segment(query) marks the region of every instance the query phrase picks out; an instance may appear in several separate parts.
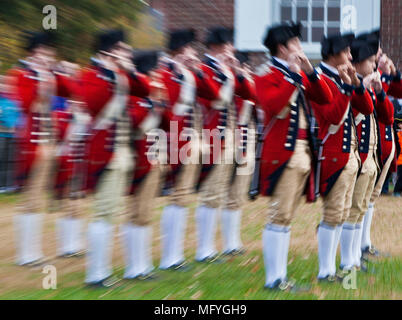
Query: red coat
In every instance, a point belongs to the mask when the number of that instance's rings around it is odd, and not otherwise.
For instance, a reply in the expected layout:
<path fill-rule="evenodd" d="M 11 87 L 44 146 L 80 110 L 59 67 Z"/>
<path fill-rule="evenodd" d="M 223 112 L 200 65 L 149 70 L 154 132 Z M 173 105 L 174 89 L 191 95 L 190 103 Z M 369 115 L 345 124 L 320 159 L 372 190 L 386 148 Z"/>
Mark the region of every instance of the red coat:
<path fill-rule="evenodd" d="M 397 144 L 398 140 L 395 132 L 392 125 L 382 125 L 380 122 L 380 131 L 382 151 L 382 161 L 384 165 L 389 156 L 391 152 L 393 144 Z M 381 77 L 383 88 L 387 95 L 393 96 L 398 99 L 402 98 L 402 86 L 401 73 L 398 71 L 396 76 L 393 77 L 384 73 L 380 69 Z M 397 156 L 396 151 L 390 168 L 391 172 L 396 172 L 397 168 Z M 392 131 L 394 131 L 394 140 L 392 137 Z"/>
<path fill-rule="evenodd" d="M 312 107 L 319 126 L 318 140 L 322 141 L 327 137 L 322 149 L 322 156 L 320 174 L 320 184 L 319 189 L 321 194 L 325 196 L 329 193 L 348 161 L 351 147 L 352 129 L 354 125 L 354 118 L 353 113 L 357 111 L 365 115 L 370 115 L 373 111 L 373 105 L 369 93 L 363 87 L 353 90 L 353 86 L 344 85 L 339 77 L 321 64 L 320 68 L 323 72 L 322 76 L 333 94 L 333 101 L 329 104 L 321 105 L 311 102 Z M 337 131 L 333 134 L 329 134 L 330 130 Z M 339 124 L 339 129 L 335 129 Z M 358 140 L 356 136 L 356 144 Z"/>
<path fill-rule="evenodd" d="M 62 198 L 65 193 L 68 181 L 69 181 L 72 174 L 73 169 L 73 165 L 71 161 L 69 153 L 63 153 L 61 154 L 56 154 L 56 159 L 55 168 L 54 191 L 57 198 Z M 53 112 L 53 117 L 52 121 L 54 125 L 56 143 L 59 147 L 65 140 L 69 125 L 74 115 L 70 111 L 58 110 Z"/>
<path fill-rule="evenodd" d="M 212 80 L 218 89 L 218 99 L 214 99 L 203 97 L 199 97 L 198 102 L 201 107 L 203 116 L 203 128 L 210 130 L 218 130 L 221 134 L 227 125 L 228 106 L 234 102 L 234 94 L 244 99 L 255 100 L 255 91 L 253 83 L 244 77 L 236 75 L 230 70 L 226 74 L 220 63 L 209 56 L 207 56 L 202 67 L 203 72 Z M 211 135 L 209 142 L 210 146 L 210 153 L 208 163 L 203 163 L 197 188 L 199 188 L 201 184 L 206 178 L 213 167 L 214 157 L 220 154 L 224 145 L 223 135 L 221 135 L 221 142 L 219 150 L 214 150 L 213 136 Z M 226 86 L 231 87 L 226 96 L 224 89 Z"/>
<path fill-rule="evenodd" d="M 149 160 L 149 149 L 153 142 L 151 141 L 147 141 L 146 131 L 159 127 L 161 122 L 161 118 L 152 113 L 152 102 L 150 99 L 131 96 L 128 105 L 128 114 L 130 118 L 131 128 L 136 138 L 130 142 L 135 154 L 135 166 L 130 187 L 129 194 L 135 194 L 141 183 L 150 171 L 153 165 Z M 144 122 L 148 123 L 146 127 Z"/>
<path fill-rule="evenodd" d="M 387 95 L 397 98 L 402 98 L 402 84 L 401 73 L 398 71 L 396 76 L 387 75 L 380 70 L 379 70 L 381 77 L 383 88 Z"/>
<path fill-rule="evenodd" d="M 196 98 L 198 97 L 209 100 L 215 100 L 218 96 L 218 87 L 214 81 L 205 73 L 196 74 L 188 70 L 182 69 L 176 64 L 172 62 L 165 68 L 161 70 L 162 80 L 167 89 L 168 97 L 168 102 L 165 114 L 163 127 L 168 134 L 168 157 L 171 170 L 167 178 L 169 187 L 173 186 L 175 182 L 175 178 L 182 166 L 180 159 L 179 152 L 188 141 L 179 138 L 183 131 L 187 128 L 194 128 L 194 107 L 196 107 Z M 190 88 L 187 94 L 182 93 L 183 88 Z M 185 98 L 183 95 L 188 95 Z"/>
<path fill-rule="evenodd" d="M 38 98 L 39 88 L 39 84 L 42 80 L 34 70 L 30 69 L 29 65 L 23 62 L 21 66 L 14 68 L 9 71 L 10 84 L 12 88 L 11 97 L 18 102 L 22 112 L 23 121 L 21 127 L 17 131 L 16 135 L 18 139 L 18 149 L 16 173 L 17 184 L 21 187 L 25 184 L 26 180 L 30 174 L 34 163 L 37 157 L 38 149 L 38 143 L 49 138 L 46 134 L 50 135 L 50 133 L 43 132 L 41 123 L 44 121 L 50 121 L 49 115 L 40 114 L 33 109 L 34 103 Z M 72 89 L 69 78 L 61 75 L 54 75 L 54 78 L 48 78 L 46 85 L 49 85 L 49 91 L 54 89 L 53 94 L 64 97 L 69 97 Z"/>
<path fill-rule="evenodd" d="M 378 136 L 380 135 L 379 126 L 381 123 L 383 126 L 392 125 L 393 121 L 393 105 L 383 91 L 380 95 L 375 95 L 371 88 L 367 90 L 370 95 L 374 107 L 375 113 L 374 113 L 376 121 Z M 365 116 L 356 126 L 359 142 L 359 154 L 363 164 L 367 158 L 369 150 L 370 130 L 371 125 L 369 116 Z M 383 147 L 381 139 L 378 143 L 378 146 L 377 150 L 378 156 L 381 160 L 380 166 L 382 166 L 382 153 L 385 152 L 391 152 L 391 150 L 384 150 L 384 145 Z M 354 117 L 358 116 L 359 112 L 354 108 Z"/>
<path fill-rule="evenodd" d="M 88 141 L 87 151 L 88 161 L 87 186 L 88 190 L 93 191 L 101 175 L 104 171 L 112 158 L 114 151 L 116 121 L 111 122 L 104 128 L 94 128 L 97 117 L 113 96 L 114 92 L 114 73 L 97 65 L 95 65 L 90 68 L 85 69 L 79 79 L 78 99 L 85 103 L 85 108 L 92 118 L 92 127 L 90 130 L 91 135 Z M 128 95 L 145 96 L 149 94 L 149 82 L 146 76 L 139 74 L 130 74 L 120 71 L 119 73 L 128 80 Z"/>
<path fill-rule="evenodd" d="M 265 127 L 272 125 L 271 129 L 265 138 L 262 153 L 260 172 L 260 193 L 263 195 L 271 195 L 274 190 L 275 186 L 287 164 L 293 154 L 296 141 L 298 128 L 299 110 L 302 106 L 300 100 L 298 100 L 287 108 L 293 94 L 298 90 L 296 86 L 296 81 L 292 79 L 288 69 L 279 64 L 273 58 L 273 65 L 261 75 L 255 77 L 258 102 L 260 107 L 264 112 L 264 123 Z M 320 104 L 329 104 L 332 100 L 332 95 L 330 90 L 323 79 L 318 78 L 315 73 L 311 79 L 304 74 L 295 76 L 296 80 L 301 82 L 304 87 L 304 91 L 306 98 Z"/>

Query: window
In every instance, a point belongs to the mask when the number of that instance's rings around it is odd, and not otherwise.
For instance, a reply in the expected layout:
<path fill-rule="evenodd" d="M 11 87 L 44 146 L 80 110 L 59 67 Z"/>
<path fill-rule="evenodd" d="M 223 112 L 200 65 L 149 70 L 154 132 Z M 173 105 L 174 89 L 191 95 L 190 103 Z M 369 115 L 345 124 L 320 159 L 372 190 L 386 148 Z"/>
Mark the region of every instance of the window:
<path fill-rule="evenodd" d="M 323 35 L 339 32 L 340 30 L 341 14 L 341 0 L 280 0 L 280 21 L 298 21 L 302 22 L 303 27 L 302 37 L 302 41 L 307 44 L 313 44 L 321 41 Z"/>
<path fill-rule="evenodd" d="M 309 58 L 314 59 L 321 59 L 321 47 L 320 43 L 322 36 L 338 32 L 354 32 L 357 34 L 381 27 L 380 26 L 381 0 L 234 0 L 235 4 L 235 45 L 239 50 L 260 52 L 267 50 L 262 44 L 262 40 L 265 35 L 267 27 L 273 24 L 283 21 L 301 21 L 303 25 L 302 44 L 304 50 Z"/>

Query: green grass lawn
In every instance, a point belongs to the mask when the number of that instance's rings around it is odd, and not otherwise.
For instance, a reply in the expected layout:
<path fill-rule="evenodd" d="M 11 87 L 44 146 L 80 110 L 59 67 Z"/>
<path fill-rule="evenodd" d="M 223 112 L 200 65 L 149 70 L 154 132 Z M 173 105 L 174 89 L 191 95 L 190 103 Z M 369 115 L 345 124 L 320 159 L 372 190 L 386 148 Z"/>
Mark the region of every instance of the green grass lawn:
<path fill-rule="evenodd" d="M 244 211 L 242 226 L 242 238 L 247 250 L 244 255 L 228 258 L 221 264 L 202 264 L 193 262 L 195 251 L 195 224 L 193 211 L 195 204 L 191 206 L 187 231 L 185 249 L 192 267 L 189 272 L 167 271 L 156 271 L 160 279 L 151 281 L 123 280 L 115 287 L 110 289 L 95 289 L 85 287 L 83 283 L 85 276 L 85 258 L 53 259 L 49 263 L 57 267 L 57 289 L 42 289 L 42 282 L 45 276 L 41 268 L 31 269 L 15 266 L 13 262 L 14 247 L 12 226 L 13 206 L 19 201 L 17 196 L 0 196 L 0 282 L 0 299 L 161 299 L 189 299 L 194 300 L 213 299 L 254 299 L 258 300 L 273 299 L 402 299 L 402 273 L 400 225 L 401 218 L 400 211 L 402 204 L 401 198 L 382 197 L 377 204 L 378 210 L 373 224 L 372 237 L 373 241 L 382 251 L 391 252 L 392 256 L 381 258 L 369 265 L 375 268 L 375 273 L 357 273 L 356 289 L 346 290 L 341 283 L 323 284 L 316 281 L 318 265 L 315 229 L 320 219 L 321 206 L 319 202 L 314 204 L 303 204 L 292 226 L 292 237 L 288 262 L 288 276 L 301 284 L 311 284 L 311 288 L 308 292 L 296 294 L 263 290 L 265 277 L 261 245 L 261 233 L 265 222 L 266 200 L 260 199 L 247 205 Z M 47 256 L 55 254 L 54 225 L 56 215 L 48 214 L 44 228 L 44 251 Z M 158 267 L 160 246 L 159 229 L 160 214 L 165 200 L 159 198 L 155 204 L 153 252 L 154 265 Z M 113 262 L 115 276 L 122 278 L 124 265 L 120 243 L 116 235 Z M 217 233 L 218 249 L 220 238 L 219 227 Z"/>
<path fill-rule="evenodd" d="M 264 271 L 261 252 L 247 252 L 244 256 L 232 258 L 224 263 L 220 264 L 206 264 L 193 263 L 193 269 L 187 272 L 169 271 L 158 271 L 159 279 L 150 281 L 122 280 L 114 289 L 94 289 L 84 287 L 82 283 L 84 276 L 83 272 L 69 273 L 58 279 L 57 289 L 10 290 L 4 294 L 0 295 L 0 299 L 141 299 L 195 299 L 254 299 L 258 300 L 273 299 L 391 299 L 401 298 L 401 258 L 387 258 L 372 265 L 375 269 L 375 274 L 357 273 L 356 289 L 345 290 L 341 283 L 331 284 L 325 284 L 317 283 L 315 279 L 317 272 L 317 256 L 311 255 L 307 260 L 300 256 L 290 256 L 289 276 L 298 280 L 300 284 L 313 284 L 309 292 L 295 294 L 272 292 L 263 289 L 264 277 Z M 38 272 L 34 275 L 39 283 L 45 275 Z M 124 274 L 122 269 L 116 269 L 115 274 L 120 277 Z"/>

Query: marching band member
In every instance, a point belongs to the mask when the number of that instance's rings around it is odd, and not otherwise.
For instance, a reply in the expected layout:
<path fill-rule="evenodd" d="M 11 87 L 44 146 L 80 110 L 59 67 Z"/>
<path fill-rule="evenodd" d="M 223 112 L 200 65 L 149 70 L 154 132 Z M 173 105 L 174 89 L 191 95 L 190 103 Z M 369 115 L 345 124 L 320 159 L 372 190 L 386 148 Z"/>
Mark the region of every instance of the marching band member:
<path fill-rule="evenodd" d="M 147 77 L 135 71 L 130 59 L 131 51 L 124 42 L 124 33 L 120 30 L 108 30 L 98 34 L 97 53 L 92 60 L 93 65 L 82 72 L 79 82 L 78 100 L 84 103 L 83 109 L 91 116 L 89 131 L 90 135 L 87 139 L 87 157 L 88 161 L 87 178 L 87 189 L 94 194 L 95 214 L 93 221 L 88 224 L 88 244 L 87 265 L 85 282 L 89 285 L 108 287 L 116 282 L 112 276 L 111 257 L 113 241 L 113 229 L 112 218 L 119 205 L 124 189 L 125 173 L 124 168 L 127 162 L 125 158 L 124 146 L 120 145 L 118 134 L 122 122 L 117 120 L 123 115 L 130 95 L 145 96 L 149 94 L 149 82 Z"/>
<path fill-rule="evenodd" d="M 170 189 L 170 204 L 164 208 L 161 221 L 162 243 L 162 255 L 160 263 L 160 269 L 184 270 L 184 254 L 183 245 L 189 200 L 189 195 L 194 193 L 197 179 L 199 175 L 200 143 L 200 138 L 202 124 L 201 111 L 196 106 L 196 97 L 212 100 L 216 99 L 218 95 L 218 87 L 209 75 L 200 69 L 201 62 L 198 58 L 194 48 L 190 45 L 195 39 L 193 30 L 175 30 L 169 34 L 168 48 L 170 52 L 170 58 L 165 58 L 163 67 L 161 71 L 162 80 L 167 89 L 168 97 L 168 105 L 166 111 L 166 119 L 165 128 L 169 133 L 169 150 L 168 154 L 170 171 L 167 176 Z"/>
<path fill-rule="evenodd" d="M 203 162 L 197 188 L 200 192 L 199 203 L 196 212 L 197 240 L 196 261 L 203 262 L 215 261 L 218 256 L 215 244 L 216 221 L 219 208 L 223 205 L 223 201 L 228 192 L 233 165 L 234 155 L 233 140 L 236 116 L 233 101 L 235 93 L 244 99 L 250 99 L 253 94 L 252 84 L 244 75 L 243 71 L 239 66 L 232 49 L 232 32 L 222 27 L 208 29 L 206 43 L 208 50 L 202 68 L 203 72 L 213 80 L 219 91 L 216 99 L 199 97 L 198 102 L 201 107 L 203 115 L 203 139 L 207 145 L 203 147 Z M 235 220 L 236 216 L 227 217 Z M 230 223 L 226 220 L 221 222 Z"/>
<path fill-rule="evenodd" d="M 162 171 L 160 166 L 163 159 L 159 157 L 159 153 L 165 153 L 164 146 L 155 145 L 156 134 L 155 130 L 161 126 L 167 98 L 166 88 L 162 81 L 162 77 L 157 69 L 158 59 L 158 52 L 149 51 L 135 54 L 133 61 L 138 71 L 150 77 L 150 94 L 142 98 L 133 95 L 130 97 L 128 113 L 130 120 L 132 135 L 130 145 L 135 155 L 134 168 L 130 185 L 130 194 L 127 203 L 127 211 L 129 220 L 123 226 L 126 266 L 124 275 L 125 279 L 154 279 L 152 256 L 152 223 L 153 200 L 158 196 Z"/>
<path fill-rule="evenodd" d="M 236 121 L 234 141 L 235 155 L 235 164 L 232 169 L 230 182 L 228 191 L 221 215 L 221 225 L 223 240 L 223 253 L 233 255 L 242 254 L 244 251 L 241 239 L 241 226 L 242 206 L 247 200 L 247 192 L 250 184 L 254 162 L 254 154 L 255 144 L 253 138 L 251 129 L 256 127 L 256 122 L 252 123 L 253 117 L 256 113 L 255 106 L 255 93 L 254 91 L 250 99 L 245 99 L 235 94 L 234 104 L 236 108 Z M 252 74 L 247 64 L 248 60 L 248 53 L 238 52 L 234 53 L 244 71 L 244 75 L 252 85 L 252 90 L 255 91 L 254 83 Z"/>
<path fill-rule="evenodd" d="M 357 129 L 359 142 L 359 151 L 362 162 L 362 167 L 357 179 L 352 200 L 352 206 L 347 224 L 354 227 L 352 254 L 353 263 L 348 262 L 345 268 L 353 266 L 359 269 L 366 271 L 366 265 L 361 263 L 361 259 L 362 223 L 364 215 L 368 209 L 371 196 L 375 186 L 379 172 L 382 168 L 381 155 L 381 141 L 379 138 L 379 121 L 385 125 L 392 125 L 393 121 L 393 106 L 383 90 L 379 72 L 375 72 L 376 65 L 375 60 L 379 45 L 378 42 L 360 40 L 356 39 L 352 45 L 352 49 L 353 63 L 359 75 L 360 79 L 366 82 L 374 107 L 373 113 L 364 116 L 359 113 L 355 112 L 355 121 Z"/>
<path fill-rule="evenodd" d="M 370 232 L 374 209 L 375 200 L 379 197 L 384 184 L 387 180 L 387 175 L 391 172 L 396 172 L 397 145 L 398 141 L 397 135 L 392 125 L 386 125 L 382 122 L 379 122 L 379 127 L 381 151 L 381 159 L 382 169 L 373 191 L 368 208 L 362 223 L 362 241 L 361 246 L 363 259 L 367 260 L 370 256 L 374 257 L 379 255 L 379 251 L 372 245 L 371 240 Z M 383 53 L 381 47 L 378 47 L 378 51 L 376 57 L 376 62 L 378 66 L 377 70 L 380 74 L 383 89 L 387 95 L 391 95 L 397 98 L 402 98 L 402 83 L 400 73 L 396 69 L 392 60 Z M 359 36 L 359 39 L 364 40 L 371 41 L 375 43 L 380 41 L 380 35 L 378 30 L 370 33 L 366 33 Z"/>
<path fill-rule="evenodd" d="M 341 256 L 343 262 L 346 256 L 345 252 L 349 252 L 351 243 L 347 241 L 347 234 L 342 225 L 349 215 L 352 202 L 352 196 L 360 164 L 360 160 L 358 152 L 358 144 L 354 122 L 352 108 L 357 108 L 363 114 L 370 114 L 373 110 L 369 95 L 358 78 L 356 72 L 351 63 L 352 57 L 350 51 L 350 46 L 354 38 L 353 34 L 336 34 L 323 38 L 321 51 L 323 59 L 319 67 L 323 77 L 330 89 L 334 98 L 330 104 L 324 106 L 311 103 L 319 126 L 318 138 L 321 142 L 317 170 L 317 189 L 323 197 L 323 217 L 318 229 L 318 245 L 319 267 L 318 280 L 332 282 L 340 278 L 336 276 L 336 252 L 342 233 Z"/>
<path fill-rule="evenodd" d="M 270 50 L 272 57 L 271 63 L 265 67 L 255 79 L 258 100 L 258 104 L 264 112 L 265 127 L 260 172 L 260 193 L 265 196 L 271 196 L 269 212 L 269 220 L 263 231 L 263 250 L 266 275 L 265 287 L 270 289 L 289 290 L 297 290 L 293 283 L 287 281 L 287 261 L 290 236 L 290 224 L 300 201 L 310 173 L 311 167 L 312 152 L 309 146 L 309 129 L 310 111 L 303 97 L 325 105 L 332 101 L 332 94 L 325 82 L 314 69 L 302 50 L 300 41 L 302 24 L 283 24 L 269 27 L 263 44 Z"/>
<path fill-rule="evenodd" d="M 52 168 L 53 183 L 52 196 L 52 210 L 61 212 L 61 216 L 57 218 L 56 223 L 57 247 L 57 255 L 61 257 L 80 257 L 85 253 L 84 249 L 83 232 L 83 220 L 80 216 L 80 206 L 84 193 L 85 169 L 85 140 L 89 120 L 89 116 L 83 112 L 78 101 L 67 99 L 60 97 L 55 97 L 55 109 L 52 115 L 52 120 L 54 124 L 55 142 L 55 156 Z M 70 78 L 70 86 L 73 98 L 77 90 L 77 85 L 78 65 L 63 61 L 56 72 Z"/>
<path fill-rule="evenodd" d="M 56 51 L 54 47 L 55 39 L 55 34 L 51 32 L 37 32 L 29 34 L 27 50 L 29 54 L 24 60 L 20 60 L 20 65 L 9 72 L 10 76 L 13 96 L 20 103 L 20 107 L 23 114 L 23 123 L 17 132 L 18 138 L 17 182 L 21 188 L 22 198 L 21 213 L 14 218 L 17 230 L 17 265 L 33 265 L 41 262 L 43 255 L 41 245 L 41 236 L 42 216 L 40 212 L 43 206 L 43 193 L 47 188 L 53 151 L 52 144 L 52 126 L 50 114 L 50 102 L 53 95 L 64 96 L 70 95 L 69 81 L 65 76 L 54 72 Z"/>

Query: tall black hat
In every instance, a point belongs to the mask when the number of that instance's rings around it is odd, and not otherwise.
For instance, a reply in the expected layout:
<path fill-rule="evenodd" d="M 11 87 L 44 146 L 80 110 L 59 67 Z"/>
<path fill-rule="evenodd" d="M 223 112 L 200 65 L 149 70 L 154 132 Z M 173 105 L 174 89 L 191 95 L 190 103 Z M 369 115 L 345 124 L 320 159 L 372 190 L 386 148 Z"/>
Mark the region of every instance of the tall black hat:
<path fill-rule="evenodd" d="M 213 27 L 215 28 L 210 28 L 207 33 L 205 44 L 208 46 L 213 44 L 214 45 L 227 44 L 225 43 L 233 42 L 233 31 L 234 30 L 223 27 Z"/>
<path fill-rule="evenodd" d="M 31 32 L 27 31 L 25 36 L 27 41 L 26 50 L 31 51 L 41 45 L 53 46 L 55 45 L 56 37 L 55 32 L 50 31 L 40 32 Z"/>
<path fill-rule="evenodd" d="M 263 41 L 264 46 L 268 48 L 271 52 L 275 51 L 278 44 L 285 45 L 288 40 L 295 37 L 301 38 L 302 25 L 300 22 L 296 23 L 292 22 L 293 23 L 283 23 L 269 27 L 267 29 L 266 35 Z"/>
<path fill-rule="evenodd" d="M 351 46 L 351 52 L 353 59 L 353 63 L 355 63 L 363 61 L 372 56 L 377 54 L 378 49 L 379 45 L 378 40 L 377 42 L 371 41 L 367 41 L 357 39 L 355 40 L 354 40 Z"/>
<path fill-rule="evenodd" d="M 153 69 L 157 66 L 159 56 L 159 52 L 157 51 L 137 51 L 133 53 L 133 58 L 132 60 L 137 69 L 140 73 L 147 74 Z"/>
<path fill-rule="evenodd" d="M 108 51 L 116 44 L 121 41 L 124 42 L 125 40 L 125 35 L 123 30 L 119 29 L 111 29 L 109 30 L 105 30 L 98 34 L 97 37 L 96 51 Z"/>
<path fill-rule="evenodd" d="M 381 30 L 377 29 L 370 32 L 366 32 L 359 35 L 356 38 L 360 40 L 375 41 L 380 41 L 380 31 Z"/>
<path fill-rule="evenodd" d="M 361 34 L 356 38 L 359 40 L 361 40 L 371 42 L 378 45 L 377 51 L 378 51 L 380 43 L 380 30 L 377 29 L 369 33 L 365 33 Z"/>
<path fill-rule="evenodd" d="M 192 29 L 183 29 L 179 30 L 175 30 L 170 32 L 169 35 L 168 45 L 168 49 L 173 51 L 181 48 L 194 41 L 195 41 L 195 31 Z"/>
<path fill-rule="evenodd" d="M 352 33 L 343 34 L 337 33 L 338 34 L 333 34 L 326 37 L 324 36 L 321 41 L 321 53 L 323 57 L 324 57 L 337 54 L 346 48 L 351 46 L 352 43 L 355 37 L 356 36 Z"/>
<path fill-rule="evenodd" d="M 235 57 L 238 59 L 241 64 L 243 63 L 247 63 L 249 61 L 249 57 L 248 52 L 242 51 L 236 51 L 235 53 Z"/>

